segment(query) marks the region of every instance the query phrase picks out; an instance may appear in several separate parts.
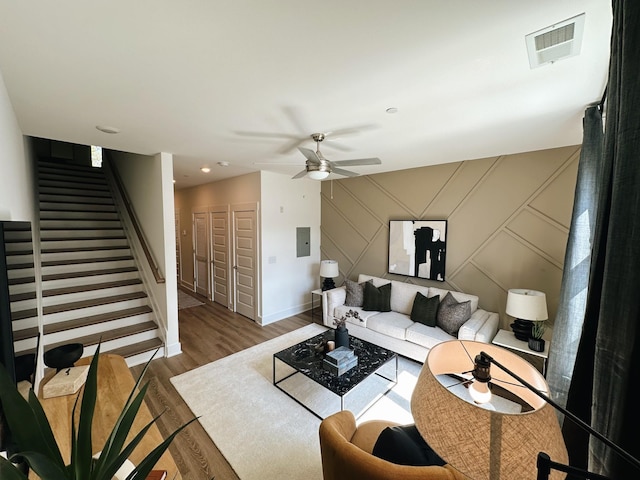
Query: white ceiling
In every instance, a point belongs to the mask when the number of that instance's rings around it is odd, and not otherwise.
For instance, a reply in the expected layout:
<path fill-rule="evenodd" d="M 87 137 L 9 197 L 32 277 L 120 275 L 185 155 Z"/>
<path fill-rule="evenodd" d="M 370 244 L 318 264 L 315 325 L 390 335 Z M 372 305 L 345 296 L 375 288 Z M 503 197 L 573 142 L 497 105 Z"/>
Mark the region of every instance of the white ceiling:
<path fill-rule="evenodd" d="M 0 0 L 0 69 L 23 134 L 150 155 L 165 151 L 174 154 L 174 175 L 179 188 L 264 169 L 293 176 L 304 167 L 304 156 L 295 149 L 280 154 L 295 139 L 314 149 L 310 134 L 360 126 L 360 132 L 335 139 L 342 151 L 325 142 L 320 148 L 329 161 L 378 156 L 383 165 L 349 168 L 365 174 L 577 144 L 581 143 L 583 109 L 601 99 L 607 79 L 612 8 L 608 0 L 449 0 L 192 0 L 28 1 Z M 524 36 L 586 11 L 584 38 L 580 55 L 532 70 L 529 66 Z M 96 130 L 97 124 L 120 128 L 120 134 L 110 135 Z M 199 171 L 205 164 L 212 168 L 208 175 Z M 395 115 L 384 112 L 390 106 L 399 109 Z M 288 163 L 292 165 L 259 165 L 255 163 Z M 216 162 L 229 162 L 230 167 L 220 167 Z"/>

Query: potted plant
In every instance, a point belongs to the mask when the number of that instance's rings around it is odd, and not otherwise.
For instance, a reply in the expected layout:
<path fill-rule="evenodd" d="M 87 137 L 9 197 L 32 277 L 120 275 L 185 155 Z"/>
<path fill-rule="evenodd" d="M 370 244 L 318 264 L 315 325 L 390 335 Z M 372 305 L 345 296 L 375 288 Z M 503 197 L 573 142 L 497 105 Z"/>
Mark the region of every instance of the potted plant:
<path fill-rule="evenodd" d="M 89 368 L 82 395 L 78 394 L 73 408 L 74 416 L 79 403 L 80 414 L 77 422 L 72 423 L 71 460 L 69 466 L 65 464 L 44 411 L 33 389 L 29 390 L 28 400 L 21 395 L 4 367 L 0 365 L 0 402 L 5 415 L 12 441 L 15 446 L 8 461 L 0 456 L 0 477 L 4 480 L 27 480 L 27 476 L 9 460 L 18 461 L 22 460 L 43 480 L 111 480 L 157 419 L 152 419 L 129 443 L 125 442 L 148 388 L 148 381 L 136 392 L 150 362 L 146 364 L 97 459 L 93 457 L 91 431 L 97 395 L 97 374 L 100 348 L 99 344 Z M 145 479 L 177 434 L 197 418 L 194 418 L 176 430 L 141 461 L 128 476 L 128 480 Z"/>
<path fill-rule="evenodd" d="M 545 348 L 545 341 L 543 338 L 546 329 L 545 320 L 539 321 L 534 321 L 531 329 L 531 333 L 528 342 L 528 347 L 532 350 L 538 352 L 543 352 Z"/>
<path fill-rule="evenodd" d="M 359 316 L 359 314 L 357 311 L 350 309 L 347 313 L 340 318 L 334 318 L 333 324 L 336 325 L 335 338 L 336 347 L 344 346 L 349 347 L 349 340 L 348 331 L 346 325 L 347 318 L 354 318 L 363 321 Z"/>

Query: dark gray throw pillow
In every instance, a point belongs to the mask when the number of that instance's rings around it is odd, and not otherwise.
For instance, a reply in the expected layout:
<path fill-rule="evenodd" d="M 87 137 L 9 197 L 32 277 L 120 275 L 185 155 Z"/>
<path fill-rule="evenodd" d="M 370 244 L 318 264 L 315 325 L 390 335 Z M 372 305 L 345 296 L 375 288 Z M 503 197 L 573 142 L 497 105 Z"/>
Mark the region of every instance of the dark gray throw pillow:
<path fill-rule="evenodd" d="M 437 315 L 440 300 L 439 294 L 433 297 L 425 297 L 421 292 L 416 292 L 410 317 L 412 321 L 421 323 L 431 327 L 436 327 Z"/>
<path fill-rule="evenodd" d="M 373 448 L 372 454 L 377 457 L 393 463 L 401 465 L 422 466 L 428 466 L 433 465 L 444 466 L 446 462 L 432 449 L 422 437 L 414 425 L 408 425 L 404 426 L 387 427 L 381 432 Z"/>
<path fill-rule="evenodd" d="M 364 286 L 363 310 L 368 311 L 373 311 L 386 312 L 391 311 L 390 305 L 391 283 L 386 284 L 376 288 L 372 283 L 366 282 Z"/>
<path fill-rule="evenodd" d="M 456 336 L 460 328 L 471 316 L 471 308 L 470 301 L 458 302 L 449 291 L 440 303 L 437 315 L 437 326 L 438 326 L 447 333 L 453 336 Z"/>
<path fill-rule="evenodd" d="M 348 279 L 344 279 L 344 283 L 346 290 L 346 299 L 344 305 L 354 307 L 362 307 L 364 298 L 364 284 L 372 280 L 368 280 L 367 282 L 359 283 L 352 281 Z"/>

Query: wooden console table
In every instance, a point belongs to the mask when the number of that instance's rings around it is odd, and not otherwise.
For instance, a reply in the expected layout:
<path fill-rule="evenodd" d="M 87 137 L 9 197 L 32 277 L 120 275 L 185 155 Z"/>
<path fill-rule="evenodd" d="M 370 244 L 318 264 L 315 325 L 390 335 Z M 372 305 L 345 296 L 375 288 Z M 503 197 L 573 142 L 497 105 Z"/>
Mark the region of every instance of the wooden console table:
<path fill-rule="evenodd" d="M 118 355 L 108 354 L 100 354 L 98 370 L 98 391 L 96 407 L 93 422 L 92 438 L 94 454 L 100 451 L 112 429 L 131 391 L 135 385 L 135 381 L 123 357 Z M 77 394 L 55 397 L 44 399 L 40 393 L 39 399 L 47 416 L 64 460 L 68 463 L 70 458 L 71 418 L 73 407 Z M 152 425 L 138 446 L 132 453 L 129 460 L 137 465 L 150 452 L 162 442 L 163 438 L 156 425 Z M 168 449 L 156 464 L 155 469 L 167 470 L 167 480 L 181 479 L 175 462 Z M 130 439 L 153 419 L 144 401 L 130 431 Z M 91 356 L 78 361 L 76 365 L 85 365 L 91 363 Z"/>

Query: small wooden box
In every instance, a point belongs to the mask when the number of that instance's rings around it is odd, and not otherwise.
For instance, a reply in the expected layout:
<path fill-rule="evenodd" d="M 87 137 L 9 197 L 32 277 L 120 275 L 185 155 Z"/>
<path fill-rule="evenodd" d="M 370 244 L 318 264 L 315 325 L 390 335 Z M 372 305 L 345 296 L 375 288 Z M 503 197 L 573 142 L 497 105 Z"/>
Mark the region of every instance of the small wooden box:
<path fill-rule="evenodd" d="M 88 374 L 89 366 L 85 365 L 85 366 L 70 367 L 70 368 L 61 370 L 50 380 L 43 386 L 43 398 L 48 398 L 72 394 L 77 392 L 85 382 Z"/>

